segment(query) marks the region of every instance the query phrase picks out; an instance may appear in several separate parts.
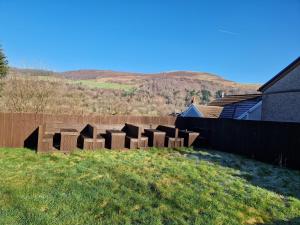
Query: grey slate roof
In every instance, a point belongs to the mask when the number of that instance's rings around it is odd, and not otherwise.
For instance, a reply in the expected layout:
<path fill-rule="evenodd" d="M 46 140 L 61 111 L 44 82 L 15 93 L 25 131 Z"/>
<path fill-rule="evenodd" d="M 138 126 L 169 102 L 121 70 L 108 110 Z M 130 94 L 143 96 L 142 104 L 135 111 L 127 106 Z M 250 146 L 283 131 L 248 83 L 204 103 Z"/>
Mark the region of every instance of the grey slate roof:
<path fill-rule="evenodd" d="M 242 114 L 246 112 L 254 106 L 260 101 L 261 101 L 261 96 L 255 98 L 246 100 L 225 105 L 221 113 L 220 118 L 238 119 Z"/>

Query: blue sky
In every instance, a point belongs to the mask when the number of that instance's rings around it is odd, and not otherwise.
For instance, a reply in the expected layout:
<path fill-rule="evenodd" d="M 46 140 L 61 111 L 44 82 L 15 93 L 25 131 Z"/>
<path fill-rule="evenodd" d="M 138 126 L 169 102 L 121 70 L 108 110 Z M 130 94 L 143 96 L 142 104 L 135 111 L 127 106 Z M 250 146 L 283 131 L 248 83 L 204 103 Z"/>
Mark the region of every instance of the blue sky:
<path fill-rule="evenodd" d="M 11 66 L 37 68 L 59 71 L 82 69 L 109 69 L 113 70 L 150 73 L 154 72 L 180 70 L 203 71 L 217 74 L 234 81 L 252 83 L 263 83 L 269 79 L 300 55 L 300 0 L 269 0 L 229 1 L 171 0 L 113 0 L 101 1 L 35 0 L 0 0 L 0 43 L 4 49 Z"/>

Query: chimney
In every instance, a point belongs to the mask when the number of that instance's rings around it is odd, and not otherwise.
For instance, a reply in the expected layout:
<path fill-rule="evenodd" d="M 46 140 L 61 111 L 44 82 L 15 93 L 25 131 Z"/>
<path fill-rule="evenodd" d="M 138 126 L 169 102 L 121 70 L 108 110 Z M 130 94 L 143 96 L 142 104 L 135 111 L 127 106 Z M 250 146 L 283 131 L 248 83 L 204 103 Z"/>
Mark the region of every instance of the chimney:
<path fill-rule="evenodd" d="M 195 102 L 195 96 L 193 96 L 191 102 L 191 104 L 194 104 Z"/>

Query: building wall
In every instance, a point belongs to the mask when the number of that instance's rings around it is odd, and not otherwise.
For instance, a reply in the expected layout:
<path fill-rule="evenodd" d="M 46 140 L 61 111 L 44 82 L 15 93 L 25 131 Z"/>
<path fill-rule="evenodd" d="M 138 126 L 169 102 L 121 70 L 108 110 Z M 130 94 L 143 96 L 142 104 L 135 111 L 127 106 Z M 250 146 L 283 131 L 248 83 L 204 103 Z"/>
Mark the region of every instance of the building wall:
<path fill-rule="evenodd" d="M 282 93 L 266 95 L 263 95 L 262 116 L 262 120 L 272 121 L 293 122 L 299 122 L 300 124 L 300 92 L 296 93 L 291 93 L 285 92 L 287 93 Z"/>
<path fill-rule="evenodd" d="M 299 66 L 293 70 L 283 78 L 275 83 L 274 85 L 269 88 L 263 93 L 262 116 L 262 120 L 275 121 L 300 122 L 300 66 Z"/>
<path fill-rule="evenodd" d="M 251 120 L 261 120 L 262 105 L 261 107 L 261 105 L 259 106 L 253 110 L 254 111 L 249 112 L 248 118 L 246 119 Z"/>
<path fill-rule="evenodd" d="M 258 103 L 256 103 L 260 105 L 257 105 L 253 106 L 256 108 L 249 110 L 249 112 L 244 115 L 239 119 L 246 120 L 261 120 L 262 104 Z"/>
<path fill-rule="evenodd" d="M 295 91 L 300 90 L 300 66 L 298 66 L 283 78 L 278 81 L 272 86 L 266 90 L 263 94 L 265 94 L 283 91 Z"/>

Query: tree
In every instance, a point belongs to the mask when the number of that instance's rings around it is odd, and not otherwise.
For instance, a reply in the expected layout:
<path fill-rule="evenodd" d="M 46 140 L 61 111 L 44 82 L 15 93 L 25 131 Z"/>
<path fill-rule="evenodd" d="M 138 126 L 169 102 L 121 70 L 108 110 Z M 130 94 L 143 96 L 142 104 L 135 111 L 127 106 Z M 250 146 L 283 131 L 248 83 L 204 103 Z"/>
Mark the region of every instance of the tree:
<path fill-rule="evenodd" d="M 52 83 L 47 81 L 39 80 L 35 77 L 26 77 L 22 78 L 14 76 L 11 76 L 7 81 L 3 92 L 5 105 L 9 111 L 14 112 L 27 112 L 44 113 L 47 107 L 51 107 L 49 100 L 54 94 L 57 87 Z"/>
<path fill-rule="evenodd" d="M 223 96 L 223 91 L 221 90 L 219 90 L 215 92 L 215 98 L 218 99 L 222 98 Z"/>
<path fill-rule="evenodd" d="M 6 77 L 6 76 L 8 72 L 8 62 L 5 55 L 4 54 L 2 49 L 0 46 L 0 79 Z"/>
<path fill-rule="evenodd" d="M 192 98 L 198 96 L 199 93 L 200 92 L 193 89 L 191 90 L 185 89 L 186 93 L 185 100 L 185 105 L 188 106 L 191 102 Z"/>
<path fill-rule="evenodd" d="M 206 104 L 210 102 L 211 92 L 207 90 L 203 89 L 205 90 L 201 90 L 201 102 L 204 104 Z"/>

